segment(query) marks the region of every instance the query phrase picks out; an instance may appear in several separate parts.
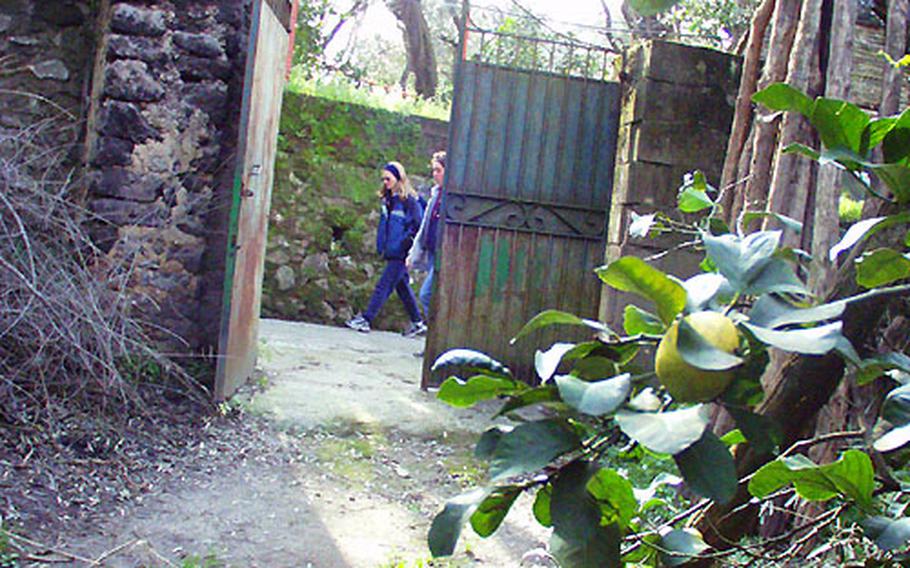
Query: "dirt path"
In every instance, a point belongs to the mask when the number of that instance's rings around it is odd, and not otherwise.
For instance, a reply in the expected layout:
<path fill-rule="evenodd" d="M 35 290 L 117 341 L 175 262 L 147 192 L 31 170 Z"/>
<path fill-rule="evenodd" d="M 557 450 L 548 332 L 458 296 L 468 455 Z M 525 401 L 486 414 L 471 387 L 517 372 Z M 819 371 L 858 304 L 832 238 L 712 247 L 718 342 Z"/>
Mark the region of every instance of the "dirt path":
<path fill-rule="evenodd" d="M 446 499 L 483 479 L 484 467 L 471 457 L 476 434 L 488 426 L 491 410 L 453 410 L 418 389 L 421 360 L 412 355 L 423 348 L 422 342 L 382 332 L 364 335 L 344 329 L 266 320 L 261 323 L 263 387 L 233 400 L 247 416 L 242 429 L 219 429 L 211 446 L 212 467 L 196 466 L 66 544 L 67 551 L 89 558 L 103 558 L 106 566 L 168 565 L 203 566 L 207 557 L 218 565 L 245 567 L 424 567 L 430 556 L 424 540 L 432 517 Z M 530 503 L 520 501 L 495 537 L 482 540 L 467 529 L 455 557 L 441 566 L 520 566 L 522 554 L 548 540 L 545 533 L 530 517 Z M 249 444 L 226 444 L 232 455 L 224 455 L 217 438 L 245 436 Z"/>

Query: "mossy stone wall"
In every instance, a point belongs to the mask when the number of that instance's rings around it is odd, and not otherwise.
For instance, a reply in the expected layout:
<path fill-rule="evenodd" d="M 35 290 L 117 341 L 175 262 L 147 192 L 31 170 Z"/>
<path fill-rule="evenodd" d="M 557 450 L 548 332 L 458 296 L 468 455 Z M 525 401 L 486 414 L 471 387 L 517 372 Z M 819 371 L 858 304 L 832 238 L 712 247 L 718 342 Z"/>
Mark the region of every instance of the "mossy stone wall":
<path fill-rule="evenodd" d="M 284 98 L 274 182 L 262 301 L 262 316 L 337 325 L 365 308 L 384 263 L 375 252 L 375 239 L 378 221 L 380 169 L 389 160 L 403 163 L 416 188 L 429 191 L 429 155 L 446 147 L 447 123 L 309 96 L 287 93 Z M 408 319 L 397 296 L 388 301 L 374 324 L 374 328 L 399 330 L 406 326 Z M 415 293 L 424 275 L 414 274 Z"/>

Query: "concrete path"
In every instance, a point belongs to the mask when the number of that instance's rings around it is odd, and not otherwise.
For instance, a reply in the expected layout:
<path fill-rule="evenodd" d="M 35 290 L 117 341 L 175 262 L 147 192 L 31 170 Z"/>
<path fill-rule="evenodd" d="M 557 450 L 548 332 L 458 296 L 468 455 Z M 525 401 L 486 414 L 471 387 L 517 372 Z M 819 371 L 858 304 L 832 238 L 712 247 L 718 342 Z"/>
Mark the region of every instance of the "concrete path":
<path fill-rule="evenodd" d="M 252 399 L 251 410 L 268 415 L 281 425 L 307 429 L 319 426 L 361 427 L 370 430 L 395 429 L 413 435 L 432 437 L 447 431 L 481 432 L 490 426 L 490 418 L 495 406 L 487 405 L 469 409 L 454 409 L 436 400 L 435 393 L 419 390 L 422 360 L 414 355 L 423 351 L 425 340 L 405 338 L 396 333 L 377 331 L 365 334 L 344 328 L 263 319 L 260 329 L 260 356 L 258 365 L 268 379 L 268 390 Z"/>
<path fill-rule="evenodd" d="M 266 320 L 261 323 L 260 378 L 231 401 L 246 413 L 241 419 L 216 428 L 194 459 L 165 485 L 134 500 L 81 535 L 70 538 L 66 548 L 88 558 L 105 557 L 104 566 L 192 566 L 339 568 L 417 568 L 431 565 L 426 539 L 432 518 L 447 500 L 485 481 L 487 467 L 472 456 L 477 434 L 488 427 L 496 406 L 459 410 L 450 408 L 419 388 L 421 360 L 413 354 L 423 349 L 423 341 L 385 332 L 362 334 L 343 328 Z M 532 518 L 530 497 L 521 496 L 496 535 L 483 540 L 466 527 L 453 558 L 431 564 L 440 568 L 542 566 L 533 562 L 521 564 L 524 554 L 548 541 L 548 533 Z"/>

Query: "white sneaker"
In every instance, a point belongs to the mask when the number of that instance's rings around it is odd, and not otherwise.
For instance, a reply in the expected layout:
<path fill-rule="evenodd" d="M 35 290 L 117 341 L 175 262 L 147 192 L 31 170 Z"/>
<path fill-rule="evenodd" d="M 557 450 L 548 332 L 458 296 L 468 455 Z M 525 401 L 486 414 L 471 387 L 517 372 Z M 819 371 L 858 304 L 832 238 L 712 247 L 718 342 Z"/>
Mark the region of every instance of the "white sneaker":
<path fill-rule="evenodd" d="M 416 322 L 412 322 L 407 329 L 402 332 L 403 337 L 412 338 L 423 335 L 427 332 L 427 327 L 423 321 Z"/>
<path fill-rule="evenodd" d="M 359 332 L 366 333 L 370 332 L 371 330 L 370 322 L 363 317 L 362 314 L 358 314 L 351 319 L 345 322 L 346 326 Z"/>

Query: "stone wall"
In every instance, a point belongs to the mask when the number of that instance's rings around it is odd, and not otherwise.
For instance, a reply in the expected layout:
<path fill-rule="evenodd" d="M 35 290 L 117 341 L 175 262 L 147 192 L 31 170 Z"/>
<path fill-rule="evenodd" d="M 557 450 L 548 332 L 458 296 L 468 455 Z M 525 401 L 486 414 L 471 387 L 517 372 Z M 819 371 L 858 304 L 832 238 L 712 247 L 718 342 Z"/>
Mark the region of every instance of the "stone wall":
<path fill-rule="evenodd" d="M 46 0 L 0 0 L 0 91 L 0 128 L 4 134 L 41 123 L 48 119 L 57 119 L 50 132 L 56 137 L 55 143 L 65 147 L 68 159 L 76 165 L 80 158 L 80 144 L 84 123 L 82 119 L 90 81 L 92 60 L 95 46 L 93 38 L 94 12 L 88 0 L 56 0 L 52 9 L 48 9 Z"/>
<path fill-rule="evenodd" d="M 375 254 L 375 240 L 378 217 L 379 168 L 388 160 L 402 161 L 416 187 L 429 187 L 428 163 L 433 151 L 446 148 L 448 126 L 446 122 L 402 115 L 373 108 L 288 93 L 285 97 L 281 123 L 278 158 L 276 164 L 263 287 L 262 310 L 264 316 L 318 323 L 340 325 L 357 311 L 364 309 L 385 263 Z M 409 323 L 399 300 L 393 296 L 373 324 L 378 329 L 402 329 Z M 413 274 L 415 292 L 423 278 L 423 274 Z"/>
<path fill-rule="evenodd" d="M 96 55 L 93 107 L 89 113 L 87 182 L 89 210 L 97 217 L 92 228 L 96 242 L 115 259 L 125 261 L 132 271 L 139 313 L 161 331 L 156 338 L 182 351 L 210 347 L 217 341 L 223 283 L 225 229 L 233 177 L 249 14 L 248 0 L 130 0 L 102 4 L 101 44 Z"/>
<path fill-rule="evenodd" d="M 696 169 L 703 171 L 710 183 L 717 185 L 721 174 L 740 75 L 740 59 L 715 50 L 657 41 L 652 41 L 635 47 L 627 55 L 623 69 L 622 106 L 606 257 L 607 262 L 623 256 L 646 257 L 671 248 L 679 242 L 678 236 L 633 240 L 627 235 L 632 213 L 675 212 L 678 190 L 686 173 Z M 702 256 L 690 253 L 679 252 L 664 256 L 653 265 L 671 274 L 684 278 L 695 273 Z M 622 308 L 634 298 L 605 287 L 599 318 L 617 329 L 622 329 Z"/>

